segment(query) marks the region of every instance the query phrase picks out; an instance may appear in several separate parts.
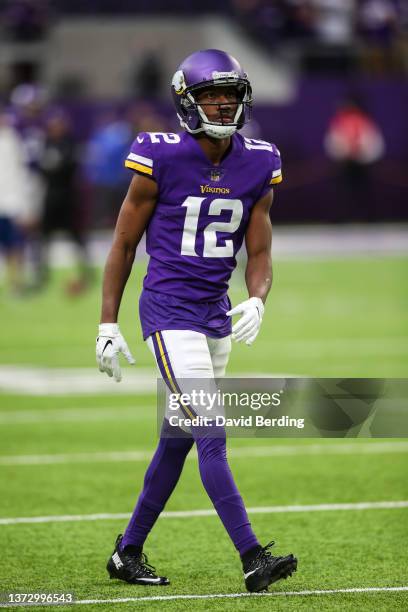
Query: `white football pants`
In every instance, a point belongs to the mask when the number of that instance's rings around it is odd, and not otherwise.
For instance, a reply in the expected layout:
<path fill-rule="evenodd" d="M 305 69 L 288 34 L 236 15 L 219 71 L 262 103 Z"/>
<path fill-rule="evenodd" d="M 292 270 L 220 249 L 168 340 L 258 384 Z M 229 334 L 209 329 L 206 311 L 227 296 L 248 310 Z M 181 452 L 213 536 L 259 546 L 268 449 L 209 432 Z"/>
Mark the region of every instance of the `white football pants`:
<path fill-rule="evenodd" d="M 163 366 L 161 356 L 161 350 L 166 355 L 168 364 L 177 379 L 190 378 L 219 378 L 224 376 L 231 349 L 231 340 L 230 336 L 219 339 L 210 338 L 199 332 L 188 330 L 164 330 L 154 334 L 147 339 L 147 345 L 155 357 L 159 370 L 163 375 Z"/>
<path fill-rule="evenodd" d="M 217 389 L 216 379 L 224 376 L 231 349 L 231 341 L 230 336 L 219 339 L 210 338 L 199 332 L 187 330 L 165 330 L 152 334 L 147 340 L 148 345 L 155 357 L 160 374 L 165 381 L 168 388 L 165 412 L 165 417 L 169 419 L 176 414 L 175 409 L 180 417 L 183 410 L 172 405 L 170 401 L 171 396 L 176 397 L 181 393 L 190 395 L 194 393 L 204 393 L 203 398 L 198 404 L 184 406 L 184 415 L 191 418 L 198 416 L 215 418 L 216 414 L 223 414 L 223 408 L 218 401 L 210 406 L 208 397 L 216 398 Z M 184 424 L 180 421 L 180 428 L 185 429 Z"/>

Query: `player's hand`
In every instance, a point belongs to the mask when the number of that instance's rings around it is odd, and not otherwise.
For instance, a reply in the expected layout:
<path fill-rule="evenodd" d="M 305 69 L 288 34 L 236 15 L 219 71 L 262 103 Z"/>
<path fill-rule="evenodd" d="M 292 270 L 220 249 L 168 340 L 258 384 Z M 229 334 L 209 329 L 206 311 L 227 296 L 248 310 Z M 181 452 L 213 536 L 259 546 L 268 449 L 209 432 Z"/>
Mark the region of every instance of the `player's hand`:
<path fill-rule="evenodd" d="M 232 338 L 239 343 L 245 341 L 246 345 L 251 345 L 257 336 L 261 325 L 264 312 L 264 306 L 262 300 L 257 297 L 252 297 L 247 300 L 239 304 L 226 313 L 229 317 L 238 314 L 242 315 L 240 319 L 236 322 L 232 328 Z"/>
<path fill-rule="evenodd" d="M 101 372 L 106 372 L 110 377 L 114 377 L 116 382 L 120 382 L 122 377 L 119 362 L 119 354 L 123 353 L 129 364 L 134 364 L 135 361 L 131 353 L 125 340 L 120 332 L 118 324 L 114 323 L 104 323 L 99 325 L 99 334 L 96 341 L 96 357 L 97 363 Z"/>

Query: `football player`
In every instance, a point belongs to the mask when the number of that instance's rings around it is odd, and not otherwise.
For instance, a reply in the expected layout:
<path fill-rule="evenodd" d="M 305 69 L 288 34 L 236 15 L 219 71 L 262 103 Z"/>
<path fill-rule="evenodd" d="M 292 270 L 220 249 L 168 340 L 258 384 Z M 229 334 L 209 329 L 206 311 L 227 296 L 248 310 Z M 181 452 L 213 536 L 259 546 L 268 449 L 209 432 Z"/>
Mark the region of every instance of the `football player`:
<path fill-rule="evenodd" d="M 118 218 L 112 247 L 105 267 L 102 311 L 96 350 L 99 369 L 120 382 L 119 354 L 123 353 L 130 363 L 135 363 L 117 323 L 122 294 L 133 264 L 136 249 L 145 230 L 150 259 L 140 298 L 140 317 L 144 337 L 170 390 L 180 391 L 184 379 L 217 378 L 224 375 L 231 348 L 231 339 L 251 345 L 259 332 L 267 296 L 272 283 L 270 209 L 272 202 L 272 186 L 282 180 L 280 154 L 275 145 L 241 136 L 238 131 L 250 118 L 252 95 L 250 82 L 237 60 L 221 50 L 197 51 L 183 61 L 173 76 L 171 90 L 183 133 L 139 133 L 124 164 L 135 172 Z M 202 482 L 225 528 L 241 558 L 246 586 L 249 591 L 262 591 L 278 579 L 289 577 L 298 565 L 294 555 L 273 556 L 270 551 L 272 543 L 262 547 L 251 527 L 244 504 L 227 463 L 225 430 L 191 426 L 188 437 L 175 435 L 165 417 L 158 446 L 145 476 L 144 486 L 124 535 L 119 536 L 107 566 L 110 577 L 136 584 L 169 585 L 168 578 L 158 576 L 142 551 L 146 539 L 177 483 L 189 450 L 196 444 Z M 246 282 L 249 298 L 232 308 L 227 293 L 230 276 L 236 265 L 236 255 L 245 239 L 247 253 Z M 231 329 L 231 317 L 241 316 Z M 194 409 L 185 407 L 190 416 Z"/>

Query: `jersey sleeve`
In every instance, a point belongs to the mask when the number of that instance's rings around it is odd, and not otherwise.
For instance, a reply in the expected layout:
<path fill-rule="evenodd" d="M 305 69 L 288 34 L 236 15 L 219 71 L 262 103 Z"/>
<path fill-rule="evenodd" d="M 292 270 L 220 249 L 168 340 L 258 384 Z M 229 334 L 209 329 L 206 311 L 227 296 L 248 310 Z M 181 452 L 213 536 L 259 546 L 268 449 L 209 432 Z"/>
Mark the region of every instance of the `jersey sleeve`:
<path fill-rule="evenodd" d="M 280 152 L 276 145 L 272 144 L 272 173 L 270 179 L 270 185 L 278 184 L 278 183 L 282 182 L 283 178 L 282 173 L 282 168 L 281 157 Z"/>
<path fill-rule="evenodd" d="M 153 160 L 151 141 L 148 134 L 141 132 L 136 138 L 132 144 L 128 155 L 124 163 L 125 167 L 129 168 L 137 173 L 151 178 L 157 181 L 157 161 Z"/>
<path fill-rule="evenodd" d="M 264 182 L 262 188 L 258 197 L 259 200 L 273 187 L 273 185 L 281 183 L 283 179 L 281 157 L 279 149 L 273 144 L 271 144 L 272 150 L 267 152 L 264 163 L 266 168 L 266 174 Z"/>

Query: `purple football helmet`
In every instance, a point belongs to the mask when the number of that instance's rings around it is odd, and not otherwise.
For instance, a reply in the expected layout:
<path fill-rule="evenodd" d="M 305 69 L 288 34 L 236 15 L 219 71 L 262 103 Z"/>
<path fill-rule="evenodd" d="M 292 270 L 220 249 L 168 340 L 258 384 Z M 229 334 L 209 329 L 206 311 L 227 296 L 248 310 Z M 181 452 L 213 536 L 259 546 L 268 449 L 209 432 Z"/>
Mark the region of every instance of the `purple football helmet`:
<path fill-rule="evenodd" d="M 219 139 L 230 136 L 250 120 L 252 105 L 252 89 L 247 76 L 236 59 L 224 51 L 213 49 L 196 51 L 186 58 L 181 64 L 175 73 L 172 79 L 171 89 L 177 113 L 181 126 L 193 135 L 204 131 L 208 136 Z M 232 86 L 236 88 L 238 101 L 237 110 L 232 122 L 227 123 L 219 122 L 210 122 L 201 107 L 196 101 L 195 96 L 199 91 L 209 87 L 220 86 Z"/>

